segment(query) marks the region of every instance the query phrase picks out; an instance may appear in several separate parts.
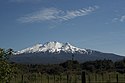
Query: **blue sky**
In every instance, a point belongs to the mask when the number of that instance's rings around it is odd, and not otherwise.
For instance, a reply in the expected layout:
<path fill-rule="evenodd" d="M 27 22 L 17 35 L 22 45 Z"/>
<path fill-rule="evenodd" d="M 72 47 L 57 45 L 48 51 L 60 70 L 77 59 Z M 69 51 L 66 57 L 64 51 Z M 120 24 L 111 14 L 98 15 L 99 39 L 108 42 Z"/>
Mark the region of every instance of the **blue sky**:
<path fill-rule="evenodd" d="M 0 47 L 5 49 L 9 48 L 13 48 L 15 50 L 20 50 L 26 47 L 28 47 L 38 43 L 44 43 L 50 41 L 68 42 L 78 47 L 83 48 L 87 48 L 104 52 L 117 53 L 115 54 L 125 55 L 125 4 L 125 0 L 0 0 Z"/>

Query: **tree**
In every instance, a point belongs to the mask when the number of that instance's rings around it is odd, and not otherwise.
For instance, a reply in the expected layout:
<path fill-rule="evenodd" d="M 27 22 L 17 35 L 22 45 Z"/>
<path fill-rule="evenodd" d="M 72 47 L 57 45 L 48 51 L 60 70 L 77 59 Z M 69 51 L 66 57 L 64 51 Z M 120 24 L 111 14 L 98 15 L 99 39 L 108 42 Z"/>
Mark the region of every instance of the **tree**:
<path fill-rule="evenodd" d="M 98 60 L 85 62 L 82 64 L 82 69 L 85 70 L 92 72 L 98 72 L 109 71 L 109 72 L 114 70 L 114 65 L 113 61 L 104 59 L 105 60 Z"/>
<path fill-rule="evenodd" d="M 0 48 L 0 83 L 7 83 L 11 78 L 10 77 L 11 73 L 12 75 L 13 69 L 11 65 L 11 63 L 10 65 L 8 61 L 7 60 L 8 54 L 4 49 Z"/>
<path fill-rule="evenodd" d="M 0 61 L 6 60 L 6 56 L 7 57 L 4 49 L 0 48 Z"/>
<path fill-rule="evenodd" d="M 63 69 L 64 67 L 66 71 L 76 70 L 80 70 L 80 65 L 78 61 L 75 60 L 71 61 L 73 60 L 69 60 L 65 62 L 60 64 L 61 67 L 62 65 Z"/>
<path fill-rule="evenodd" d="M 10 48 L 6 51 L 7 55 L 12 56 L 14 52 L 12 48 Z"/>
<path fill-rule="evenodd" d="M 125 57 L 123 60 L 115 62 L 115 67 L 117 72 L 124 73 L 125 73 Z"/>

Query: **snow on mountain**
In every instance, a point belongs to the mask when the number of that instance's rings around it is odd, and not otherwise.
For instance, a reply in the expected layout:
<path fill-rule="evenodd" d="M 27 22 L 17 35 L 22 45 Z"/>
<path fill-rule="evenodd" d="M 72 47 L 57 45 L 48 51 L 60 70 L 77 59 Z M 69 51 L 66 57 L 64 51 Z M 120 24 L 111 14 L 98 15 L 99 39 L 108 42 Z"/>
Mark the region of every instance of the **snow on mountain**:
<path fill-rule="evenodd" d="M 64 62 L 68 60 L 71 60 L 73 58 L 72 55 L 74 55 L 74 58 L 76 60 L 80 62 L 81 63 L 85 62 L 86 61 L 101 60 L 106 59 L 114 61 L 122 60 L 125 57 L 111 53 L 105 53 L 98 51 L 87 49 L 82 49 L 74 46 L 69 43 L 62 43 L 54 41 L 55 42 L 48 42 L 42 45 L 43 44 L 37 44 L 31 47 L 24 49 L 20 51 L 17 51 L 15 54 L 15 56 L 11 56 L 9 59 L 11 62 L 27 64 L 55 64 Z"/>
<path fill-rule="evenodd" d="M 18 51 L 14 54 L 18 54 L 29 53 L 39 52 L 41 47 L 42 47 L 42 44 L 37 44 L 32 47 L 27 48 L 20 51 Z"/>
<path fill-rule="evenodd" d="M 17 51 L 15 54 L 31 53 L 43 52 L 56 53 L 64 52 L 69 53 L 79 53 L 84 54 L 82 53 L 87 53 L 87 50 L 85 49 L 81 49 L 72 45 L 68 43 L 62 43 L 54 41 L 55 42 L 48 42 L 42 45 L 43 44 L 37 44 L 32 47 L 27 48 L 20 51 Z"/>

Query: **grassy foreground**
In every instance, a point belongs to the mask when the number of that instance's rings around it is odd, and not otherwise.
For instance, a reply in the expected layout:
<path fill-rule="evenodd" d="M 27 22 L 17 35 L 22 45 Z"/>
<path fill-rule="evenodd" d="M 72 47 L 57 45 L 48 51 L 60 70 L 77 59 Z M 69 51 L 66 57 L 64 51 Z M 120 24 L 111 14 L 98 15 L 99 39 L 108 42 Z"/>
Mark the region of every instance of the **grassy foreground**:
<path fill-rule="evenodd" d="M 49 75 L 45 74 L 33 73 L 28 73 L 30 74 L 25 74 L 21 75 L 21 74 L 14 76 L 12 80 L 11 79 L 10 83 L 82 83 L 81 75 L 80 74 L 78 75 L 73 74 L 71 75 L 61 74 L 63 75 Z M 125 74 L 115 73 L 117 72 L 114 72 L 110 73 L 99 73 L 101 74 L 97 73 L 99 74 L 95 73 L 86 73 L 86 83 L 125 83 Z"/>

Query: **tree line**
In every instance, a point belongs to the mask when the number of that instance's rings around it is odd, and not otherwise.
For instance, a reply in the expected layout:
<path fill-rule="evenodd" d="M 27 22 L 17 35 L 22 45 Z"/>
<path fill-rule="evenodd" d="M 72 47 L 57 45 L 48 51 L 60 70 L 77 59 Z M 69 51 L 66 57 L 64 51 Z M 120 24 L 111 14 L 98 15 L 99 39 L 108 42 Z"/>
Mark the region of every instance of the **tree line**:
<path fill-rule="evenodd" d="M 113 72 L 125 73 L 125 59 L 121 60 L 122 61 L 113 62 L 112 60 L 108 60 L 104 59 L 105 60 L 101 60 L 89 61 L 82 63 L 77 62 L 79 61 L 73 60 L 75 61 L 69 60 L 63 63 L 57 64 L 49 64 L 45 65 L 41 64 L 16 64 L 16 65 L 21 72 L 21 70 L 26 73 L 31 72 L 36 72 L 40 73 L 44 74 L 42 73 L 53 74 L 58 74 L 71 72 L 78 73 L 84 70 L 85 71 L 94 73 Z"/>

